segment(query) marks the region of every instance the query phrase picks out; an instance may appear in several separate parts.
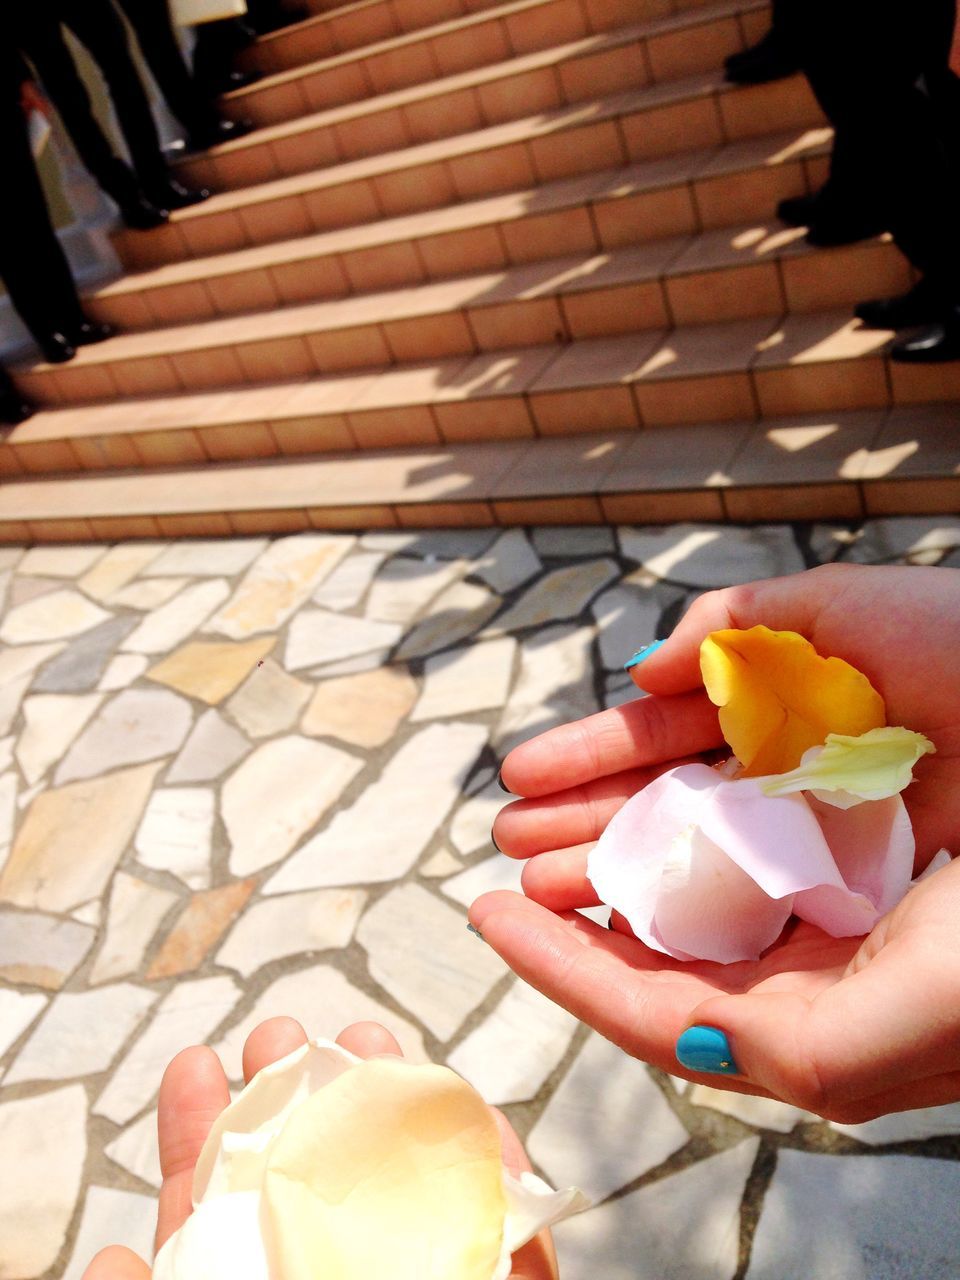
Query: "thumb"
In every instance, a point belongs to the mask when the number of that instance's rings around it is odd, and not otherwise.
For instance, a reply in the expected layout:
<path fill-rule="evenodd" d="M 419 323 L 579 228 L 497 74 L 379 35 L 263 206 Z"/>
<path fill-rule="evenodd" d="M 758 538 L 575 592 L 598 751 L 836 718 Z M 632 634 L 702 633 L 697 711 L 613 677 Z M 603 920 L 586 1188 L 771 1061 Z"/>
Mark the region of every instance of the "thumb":
<path fill-rule="evenodd" d="M 110 1246 L 100 1251 L 92 1260 L 83 1274 L 82 1280 L 150 1280 L 151 1271 L 149 1265 L 127 1248 L 120 1246 Z"/>

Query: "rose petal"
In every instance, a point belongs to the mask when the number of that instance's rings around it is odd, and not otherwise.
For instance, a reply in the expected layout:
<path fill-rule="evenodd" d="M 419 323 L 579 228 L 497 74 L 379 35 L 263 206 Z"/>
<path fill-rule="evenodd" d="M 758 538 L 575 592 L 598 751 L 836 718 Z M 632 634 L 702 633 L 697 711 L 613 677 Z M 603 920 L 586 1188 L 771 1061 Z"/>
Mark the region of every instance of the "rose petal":
<path fill-rule="evenodd" d="M 590 1201 L 576 1187 L 554 1192 L 541 1178 L 528 1171 L 520 1172 L 519 1179 L 504 1171 L 503 1188 L 507 1203 L 507 1211 L 503 1245 L 499 1265 L 491 1280 L 509 1280 L 512 1255 L 541 1231 L 572 1215 L 582 1212 L 590 1207 Z"/>
<path fill-rule="evenodd" d="M 151 1280 L 181 1280 L 185 1277 L 206 1280 L 270 1280 L 270 1271 L 261 1235 L 258 1212 L 260 1200 L 259 1192 L 250 1191 L 220 1196 L 199 1206 L 176 1233 L 170 1237 L 156 1255 Z"/>
<path fill-rule="evenodd" d="M 807 790 L 826 803 L 841 808 L 848 808 L 865 800 L 879 800 L 898 794 L 911 783 L 913 767 L 924 754 L 936 752 L 934 745 L 923 735 L 900 727 L 877 728 L 857 737 L 837 734 L 829 734 L 824 746 L 805 752 L 799 766 L 790 772 L 763 779 L 762 788 L 767 795 L 776 796 Z"/>
<path fill-rule="evenodd" d="M 884 703 L 865 676 L 840 658 L 822 658 L 805 638 L 793 632 L 775 632 L 761 625 L 745 630 L 728 629 L 712 633 L 701 645 L 701 669 L 708 696 L 720 709 L 719 718 L 723 734 L 748 776 L 780 774 L 797 766 L 806 750 L 823 744 L 829 733 L 858 735 L 885 724 Z"/>

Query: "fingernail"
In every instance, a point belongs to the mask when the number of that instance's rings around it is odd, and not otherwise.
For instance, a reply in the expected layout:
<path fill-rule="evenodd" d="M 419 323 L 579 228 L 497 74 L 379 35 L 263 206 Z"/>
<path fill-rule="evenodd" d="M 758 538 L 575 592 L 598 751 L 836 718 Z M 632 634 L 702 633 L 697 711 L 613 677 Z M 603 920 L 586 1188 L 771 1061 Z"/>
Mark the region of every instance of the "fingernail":
<path fill-rule="evenodd" d="M 624 666 L 625 671 L 631 669 L 639 665 L 666 643 L 665 639 L 655 641 L 636 652 Z"/>
<path fill-rule="evenodd" d="M 468 931 L 475 935 L 483 941 L 483 936 L 480 930 L 473 925 L 472 923 L 468 923 L 467 926 Z"/>
<path fill-rule="evenodd" d="M 490 840 L 494 847 L 498 853 L 503 853 L 498 843 L 494 834 L 493 829 L 491 829 L 490 836 Z"/>
<path fill-rule="evenodd" d="M 508 794 L 513 794 L 505 784 L 502 777 L 502 771 L 498 771 L 497 778 L 497 783 L 502 791 Z"/>
<path fill-rule="evenodd" d="M 721 1029 L 705 1026 L 694 1026 L 689 1028 L 679 1037 L 676 1047 L 676 1057 L 680 1064 L 690 1070 L 703 1073 L 731 1075 L 739 1073 L 726 1035 Z"/>

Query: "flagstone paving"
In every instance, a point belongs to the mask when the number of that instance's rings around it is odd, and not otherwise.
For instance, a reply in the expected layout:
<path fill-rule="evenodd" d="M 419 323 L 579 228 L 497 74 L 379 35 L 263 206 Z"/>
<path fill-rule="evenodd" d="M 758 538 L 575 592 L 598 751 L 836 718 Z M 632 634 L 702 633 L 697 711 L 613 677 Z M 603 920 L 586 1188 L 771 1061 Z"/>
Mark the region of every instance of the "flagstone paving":
<path fill-rule="evenodd" d="M 557 1230 L 564 1280 L 834 1280 L 945 1280 L 960 1273 L 960 1103 L 843 1127 L 775 1102 L 690 1085 L 633 1061 L 519 980 L 465 928 L 465 907 L 487 888 L 519 887 L 520 866 L 495 852 L 489 826 L 505 798 L 495 779 L 502 753 L 534 732 L 636 696 L 621 666 L 635 649 L 666 633 L 700 591 L 835 560 L 960 565 L 960 520 L 947 517 L 811 526 L 455 530 L 4 549 L 0 554 L 0 1241 L 0 1278 L 79 1280 L 89 1255 L 109 1240 L 147 1249 L 159 1176 L 155 1143 L 156 1093 L 164 1063 L 188 1042 L 212 1043 L 236 1084 L 244 1036 L 266 1015 L 290 1013 L 316 1035 L 333 1035 L 348 1021 L 375 1017 L 391 1028 L 414 1060 L 447 1061 L 510 1114 L 544 1177 L 581 1183 L 597 1206 Z"/>

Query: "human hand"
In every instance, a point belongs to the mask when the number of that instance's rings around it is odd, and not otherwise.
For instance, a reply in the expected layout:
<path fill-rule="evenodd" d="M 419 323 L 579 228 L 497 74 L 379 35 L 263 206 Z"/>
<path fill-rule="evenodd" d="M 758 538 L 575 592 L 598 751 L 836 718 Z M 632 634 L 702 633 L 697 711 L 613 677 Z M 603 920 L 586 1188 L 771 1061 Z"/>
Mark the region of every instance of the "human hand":
<path fill-rule="evenodd" d="M 865 673 L 887 701 L 888 721 L 923 732 L 935 742 L 939 754 L 924 759 L 905 797 L 917 837 L 917 866 L 924 867 L 939 847 L 960 847 L 960 692 L 952 666 L 960 641 L 960 574 L 949 570 L 833 567 L 707 595 L 695 604 L 666 644 L 641 665 L 640 678 L 654 696 L 549 732 L 511 752 L 502 767 L 506 786 L 526 797 L 502 810 L 493 829 L 498 846 L 512 856 L 530 858 L 522 880 L 527 899 L 511 894 L 486 895 L 470 913 L 486 939 L 520 975 L 636 1056 L 693 1079 L 705 1078 L 677 1066 L 675 1041 L 688 1025 L 719 1026 L 731 1038 L 738 1075 L 706 1077 L 717 1086 L 782 1098 L 824 1115 L 850 1120 L 960 1097 L 960 1060 L 928 1069 L 924 1039 L 907 1015 L 923 1011 L 930 1033 L 943 1022 L 935 1006 L 910 989 L 898 1024 L 893 1007 L 901 985 L 923 984 L 934 993 L 953 982 L 953 1008 L 960 978 L 935 964 L 924 949 L 938 933 L 938 908 L 926 888 L 879 924 L 867 941 L 830 938 L 808 925 L 797 924 L 756 964 L 679 963 L 576 916 L 555 917 L 598 902 L 584 872 L 589 847 L 626 799 L 661 771 L 722 745 L 717 716 L 701 687 L 698 658 L 700 641 L 712 630 L 764 624 L 805 634 L 821 654 L 841 656 Z M 945 871 L 930 881 L 943 894 Z"/>
<path fill-rule="evenodd" d="M 227 1077 L 217 1056 L 209 1047 L 197 1046 L 178 1053 L 165 1071 L 159 1095 L 158 1130 L 163 1183 L 159 1199 L 155 1245 L 158 1250 L 192 1212 L 191 1193 L 194 1167 L 212 1123 L 230 1101 Z M 296 1050 L 308 1037 L 298 1022 L 288 1018 L 275 1018 L 262 1023 L 248 1036 L 243 1053 L 244 1078 L 247 1083 L 260 1069 Z M 83 1280 L 149 1280 L 151 1267 L 130 1250 L 116 1245 L 100 1251 L 85 1271 Z M 549 1231 L 544 1231 L 515 1254 L 510 1280 L 557 1280 L 556 1262 Z M 400 1045 L 386 1029 L 376 1023 L 357 1023 L 345 1029 L 337 1038 L 338 1045 L 363 1058 L 386 1054 L 401 1055 Z M 514 1174 L 531 1169 L 523 1147 L 506 1118 L 493 1108 L 499 1126 L 505 1167 Z"/>

